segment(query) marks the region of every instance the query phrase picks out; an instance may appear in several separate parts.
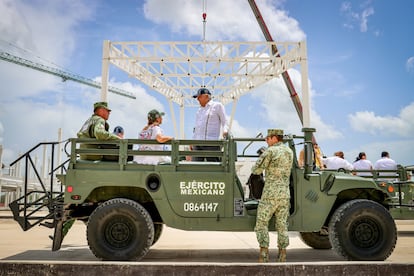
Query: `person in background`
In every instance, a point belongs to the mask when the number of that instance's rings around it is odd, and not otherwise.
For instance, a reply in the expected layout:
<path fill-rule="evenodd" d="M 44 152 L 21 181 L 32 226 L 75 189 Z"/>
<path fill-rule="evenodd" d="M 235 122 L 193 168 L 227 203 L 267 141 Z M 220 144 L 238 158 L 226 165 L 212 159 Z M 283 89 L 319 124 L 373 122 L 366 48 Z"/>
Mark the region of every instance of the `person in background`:
<path fill-rule="evenodd" d="M 95 138 L 99 140 L 109 140 L 120 139 L 118 136 L 108 131 L 109 129 L 109 125 L 107 122 L 111 111 L 108 107 L 107 102 L 95 102 L 94 105 L 94 114 L 86 121 L 78 132 L 77 135 L 78 138 Z M 101 155 L 81 155 L 80 158 L 84 160 L 101 160 L 103 156 Z M 97 145 L 91 144 L 81 144 L 79 148 L 97 148 Z"/>
<path fill-rule="evenodd" d="M 373 167 L 371 161 L 369 161 L 366 157 L 366 156 L 365 152 L 360 152 L 356 159 L 353 163 L 354 170 L 367 170 L 372 171 Z M 355 172 L 356 175 L 361 176 L 372 176 L 372 173 L 370 172 Z"/>
<path fill-rule="evenodd" d="M 193 98 L 197 98 L 200 106 L 196 114 L 195 126 L 193 130 L 193 140 L 219 140 L 221 131 L 223 131 L 223 138 L 227 137 L 228 133 L 228 125 L 223 104 L 211 100 L 211 95 L 210 91 L 206 88 L 200 88 L 194 96 L 193 94 Z M 193 146 L 191 150 L 207 150 L 220 151 L 220 146 Z M 194 161 L 203 161 L 205 160 L 215 162 L 219 162 L 221 158 L 215 157 L 197 157 L 195 156 L 191 159 Z"/>
<path fill-rule="evenodd" d="M 269 244 L 269 237 L 268 228 L 269 222 L 274 215 L 275 217 L 275 226 L 278 236 L 278 247 L 279 251 L 278 262 L 286 262 L 286 249 L 289 244 L 288 227 L 288 220 L 290 205 L 290 192 L 289 188 L 290 178 L 293 160 L 293 151 L 287 145 L 283 143 L 283 130 L 279 129 L 269 129 L 267 134 L 266 141 L 269 147 L 260 156 L 252 168 L 252 174 L 260 175 L 265 170 L 265 183 L 260 201 L 258 206 L 257 213 L 256 222 L 254 230 L 260 247 L 259 262 L 269 262 L 269 256 L 268 250 Z"/>
<path fill-rule="evenodd" d="M 384 150 L 381 154 L 381 158 L 376 161 L 374 165 L 374 170 L 396 170 L 397 168 L 397 164 L 394 160 L 390 158 L 390 156 L 389 152 L 385 151 Z M 396 176 L 396 173 L 390 172 L 380 172 L 379 175 L 382 176 Z M 380 179 L 387 180 L 394 180 L 395 178 L 382 178 Z"/>
<path fill-rule="evenodd" d="M 116 126 L 113 131 L 113 134 L 117 135 L 119 138 L 123 139 L 124 137 L 124 131 L 123 127 L 119 126 Z"/>
<path fill-rule="evenodd" d="M 322 151 L 318 144 L 318 143 L 315 142 L 314 145 L 315 165 L 317 169 L 323 170 L 324 168 L 323 160 L 323 156 Z"/>
<path fill-rule="evenodd" d="M 117 136 L 121 139 L 124 139 L 125 132 L 123 127 L 121 126 L 116 126 L 113 131 L 113 134 Z M 119 161 L 119 156 L 117 155 L 104 155 L 103 158 L 104 161 Z M 117 145 L 105 144 L 106 145 L 101 145 L 102 148 L 107 149 L 119 149 L 119 146 Z M 133 161 L 134 158 L 133 155 L 128 155 L 127 159 L 127 163 L 129 161 Z M 127 144 L 128 150 L 132 150 L 133 149 L 133 145 L 131 144 Z"/>
<path fill-rule="evenodd" d="M 161 127 L 160 126 L 162 123 L 162 117 L 166 113 L 154 109 L 149 111 L 147 117 L 148 121 L 147 125 L 143 128 L 139 134 L 138 139 L 152 140 L 156 140 L 159 144 L 143 144 L 139 146 L 139 150 L 145 150 L 160 151 L 164 150 L 164 146 L 162 144 L 173 139 L 173 137 L 164 135 Z M 142 155 L 138 155 L 134 157 L 134 161 L 141 164 L 157 164 L 163 162 L 171 162 L 170 157 L 168 156 L 154 156 Z"/>
<path fill-rule="evenodd" d="M 324 166 L 322 157 L 322 153 L 320 148 L 317 143 L 315 143 L 313 144 L 314 152 L 313 160 L 314 164 L 314 170 L 323 170 L 324 168 Z M 302 168 L 303 168 L 305 164 L 304 159 L 304 149 L 302 149 L 299 154 L 298 163 L 299 167 Z"/>
<path fill-rule="evenodd" d="M 344 154 L 342 151 L 338 151 L 333 154 L 335 155 L 327 158 L 323 158 L 323 162 L 327 170 L 337 170 L 342 169 L 350 171 L 353 170 L 353 167 L 351 163 L 346 160 L 345 161 Z"/>

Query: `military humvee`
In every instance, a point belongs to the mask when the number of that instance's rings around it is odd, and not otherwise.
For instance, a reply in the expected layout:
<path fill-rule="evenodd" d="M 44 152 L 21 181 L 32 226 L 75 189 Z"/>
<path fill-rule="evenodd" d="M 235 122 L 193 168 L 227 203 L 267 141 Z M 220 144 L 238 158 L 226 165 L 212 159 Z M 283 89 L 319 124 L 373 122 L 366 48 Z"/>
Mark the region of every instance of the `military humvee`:
<path fill-rule="evenodd" d="M 253 231 L 256 219 L 258 200 L 248 198 L 245 185 L 236 171 L 236 162 L 257 158 L 258 154 L 247 154 L 252 144 L 258 147 L 264 144 L 264 138 L 230 138 L 226 141 L 172 140 L 164 151 L 135 151 L 136 145 L 157 142 L 149 140 L 126 139 L 117 141 L 99 141 L 91 139 L 69 139 L 67 145 L 69 159 L 61 165 L 51 169 L 51 174 L 57 174 L 62 186 L 61 190 L 42 184 L 43 191 L 25 191 L 25 195 L 9 204 L 15 219 L 25 231 L 38 224 L 55 229 L 52 250 L 58 250 L 69 225 L 76 219 L 84 221 L 87 225 L 87 240 L 90 248 L 97 258 L 104 260 L 138 260 L 144 257 L 161 235 L 164 225 L 174 228 L 191 231 Z M 333 249 L 347 260 L 375 261 L 387 259 L 393 251 L 397 238 L 396 224 L 389 211 L 397 205 L 393 191 L 388 190 L 387 182 L 383 188 L 371 178 L 358 177 L 346 172 L 313 170 L 313 152 L 312 140 L 314 128 L 303 128 L 303 135 L 285 135 L 284 140 L 296 154 L 295 145 L 301 144 L 305 151 L 305 168 L 299 168 L 297 160 L 294 160 L 290 179 L 291 201 L 289 224 L 289 231 L 298 231 L 306 244 L 316 249 Z M 139 164 L 129 160 L 136 155 L 147 155 L 170 156 L 171 162 L 154 165 Z M 112 156 L 112 161 L 91 161 L 78 159 L 80 154 Z M 188 151 L 189 145 L 205 145 L 220 146 L 222 151 Z M 220 162 L 194 162 L 185 160 L 190 156 L 219 157 Z M 80 144 L 90 144 L 96 147 L 80 148 Z M 47 209 L 46 215 L 39 215 L 38 211 Z M 271 221 L 270 230 L 274 227 Z"/>

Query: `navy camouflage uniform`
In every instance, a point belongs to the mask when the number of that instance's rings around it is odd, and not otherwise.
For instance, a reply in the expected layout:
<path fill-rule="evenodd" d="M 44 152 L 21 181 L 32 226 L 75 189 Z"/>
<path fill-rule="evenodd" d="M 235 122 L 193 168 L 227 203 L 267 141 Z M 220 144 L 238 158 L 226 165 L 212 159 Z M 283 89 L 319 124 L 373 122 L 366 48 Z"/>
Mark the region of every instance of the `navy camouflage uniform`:
<path fill-rule="evenodd" d="M 288 220 L 290 205 L 290 198 L 289 183 L 293 159 L 293 153 L 291 149 L 281 141 L 279 141 L 267 149 L 258 159 L 252 169 L 252 174 L 259 174 L 265 171 L 265 184 L 260 202 L 258 206 L 255 230 L 257 239 L 260 247 L 269 248 L 269 241 L 268 224 L 273 215 L 275 215 L 275 228 L 278 234 L 278 245 L 279 249 L 284 249 L 289 245 L 288 228 Z M 278 135 L 283 135 L 283 131 L 277 129 L 270 130 L 268 135 L 275 131 Z"/>

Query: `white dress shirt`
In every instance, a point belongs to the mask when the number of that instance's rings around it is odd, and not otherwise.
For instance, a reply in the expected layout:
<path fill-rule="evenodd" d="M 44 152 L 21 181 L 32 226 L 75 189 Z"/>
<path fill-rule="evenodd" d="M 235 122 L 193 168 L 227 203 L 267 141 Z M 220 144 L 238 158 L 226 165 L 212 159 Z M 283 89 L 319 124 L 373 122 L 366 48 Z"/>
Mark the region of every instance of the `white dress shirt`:
<path fill-rule="evenodd" d="M 396 170 L 397 168 L 397 163 L 392 159 L 387 157 L 383 157 L 375 162 L 374 167 L 375 170 Z M 381 172 L 383 173 L 379 173 L 379 175 L 384 176 L 394 176 L 391 178 L 383 178 L 383 180 L 394 180 L 394 177 L 398 177 L 396 173 L 388 172 Z"/>
<path fill-rule="evenodd" d="M 193 140 L 216 140 L 220 139 L 220 135 L 221 131 L 226 132 L 228 131 L 227 120 L 224 107 L 221 103 L 210 100 L 204 107 L 200 106 L 196 114 L 196 118 L 195 125 L 193 132 Z"/>
<path fill-rule="evenodd" d="M 344 169 L 349 170 L 353 170 L 353 167 L 351 163 L 350 163 L 346 160 L 337 156 L 330 156 L 332 157 L 324 158 L 323 157 L 323 162 L 326 167 L 327 170 L 337 170 L 341 168 Z"/>

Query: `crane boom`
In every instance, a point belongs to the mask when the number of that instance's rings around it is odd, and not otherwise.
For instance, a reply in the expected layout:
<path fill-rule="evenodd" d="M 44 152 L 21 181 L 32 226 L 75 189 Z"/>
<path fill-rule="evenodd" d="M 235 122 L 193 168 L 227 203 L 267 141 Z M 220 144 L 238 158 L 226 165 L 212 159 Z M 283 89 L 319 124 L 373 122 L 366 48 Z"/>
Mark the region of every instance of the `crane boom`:
<path fill-rule="evenodd" d="M 68 72 L 52 67 L 48 66 L 15 56 L 5 52 L 0 52 L 0 59 L 20 65 L 43 72 L 54 75 L 60 77 L 65 81 L 70 80 L 100 89 L 101 87 L 101 83 L 72 73 Z M 127 91 L 114 87 L 108 87 L 108 91 L 119 95 L 128 97 L 133 99 L 137 99 L 133 94 Z"/>
<path fill-rule="evenodd" d="M 303 126 L 303 108 L 300 100 L 287 71 L 285 71 L 281 74 L 289 92 L 294 105 L 300 120 Z M 273 39 L 266 25 L 259 9 L 254 0 L 248 0 L 249 3 L 254 14 L 263 33 L 265 37 L 266 41 L 272 42 L 274 40 Z M 272 48 L 273 53 L 276 54 L 278 51 L 276 45 L 273 45 Z M 281 56 L 278 53 L 277 56 Z"/>

